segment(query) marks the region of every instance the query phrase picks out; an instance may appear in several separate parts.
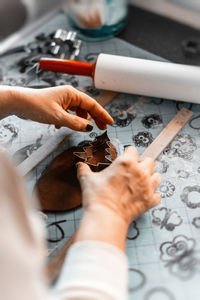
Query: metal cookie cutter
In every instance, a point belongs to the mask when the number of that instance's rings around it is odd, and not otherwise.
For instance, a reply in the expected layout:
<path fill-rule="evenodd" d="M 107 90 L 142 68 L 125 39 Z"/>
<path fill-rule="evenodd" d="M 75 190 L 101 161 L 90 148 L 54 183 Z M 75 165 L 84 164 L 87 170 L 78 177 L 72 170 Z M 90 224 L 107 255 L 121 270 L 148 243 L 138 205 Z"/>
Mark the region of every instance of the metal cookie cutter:
<path fill-rule="evenodd" d="M 100 136 L 96 137 L 96 139 L 92 142 L 90 142 L 88 146 L 83 147 L 83 152 L 74 152 L 73 154 L 79 158 L 80 158 L 87 164 L 91 167 L 93 171 L 99 171 L 110 165 L 115 158 L 116 157 L 116 153 L 114 148 L 113 148 L 107 135 L 107 131 Z"/>
<path fill-rule="evenodd" d="M 77 34 L 75 31 L 66 31 L 62 29 L 57 29 L 53 37 L 53 40 L 50 45 L 50 53 L 55 56 L 59 56 L 61 58 L 67 58 L 72 60 L 76 59 L 74 58 L 79 55 L 80 51 L 80 46 L 81 48 L 82 41 L 76 38 Z"/>

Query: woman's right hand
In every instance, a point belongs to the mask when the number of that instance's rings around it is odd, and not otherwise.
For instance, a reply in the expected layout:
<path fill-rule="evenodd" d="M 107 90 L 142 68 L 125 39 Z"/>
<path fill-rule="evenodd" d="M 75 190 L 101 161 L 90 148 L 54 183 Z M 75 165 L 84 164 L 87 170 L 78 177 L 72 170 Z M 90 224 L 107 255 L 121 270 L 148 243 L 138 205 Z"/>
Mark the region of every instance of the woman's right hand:
<path fill-rule="evenodd" d="M 161 183 L 161 178 L 158 173 L 154 173 L 155 163 L 151 158 L 146 158 L 141 161 L 137 151 L 134 147 L 128 147 L 123 154 L 114 161 L 109 167 L 98 173 L 92 172 L 88 165 L 84 163 L 78 163 L 78 177 L 82 188 L 83 206 L 86 211 L 102 211 L 102 209 L 110 210 L 114 214 L 123 220 L 128 226 L 132 221 L 140 216 L 148 210 L 156 205 L 160 202 L 161 198 L 160 194 L 155 191 Z"/>

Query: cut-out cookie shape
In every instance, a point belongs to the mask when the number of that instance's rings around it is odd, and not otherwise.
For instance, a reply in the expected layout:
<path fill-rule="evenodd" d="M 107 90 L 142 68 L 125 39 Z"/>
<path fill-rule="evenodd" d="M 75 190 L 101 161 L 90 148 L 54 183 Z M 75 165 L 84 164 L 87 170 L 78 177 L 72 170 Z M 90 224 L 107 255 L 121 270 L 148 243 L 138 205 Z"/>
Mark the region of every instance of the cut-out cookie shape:
<path fill-rule="evenodd" d="M 81 196 L 81 191 L 79 183 L 77 179 L 77 174 L 76 163 L 80 161 L 87 163 L 94 172 L 100 171 L 110 165 L 117 156 L 117 152 L 115 148 L 111 143 L 106 133 L 97 137 L 94 142 L 90 142 L 86 145 L 82 146 L 73 147 L 65 151 L 56 157 L 46 169 L 36 184 L 36 191 L 38 195 L 42 211 L 67 211 L 80 206 L 82 201 Z"/>

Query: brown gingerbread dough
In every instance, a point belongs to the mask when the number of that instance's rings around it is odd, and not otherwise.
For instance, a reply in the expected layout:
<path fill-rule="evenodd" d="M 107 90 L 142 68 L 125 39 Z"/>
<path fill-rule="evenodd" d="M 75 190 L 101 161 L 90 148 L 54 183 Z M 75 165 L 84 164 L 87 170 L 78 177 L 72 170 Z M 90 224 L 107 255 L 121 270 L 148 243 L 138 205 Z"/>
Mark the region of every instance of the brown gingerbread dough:
<path fill-rule="evenodd" d="M 79 183 L 77 179 L 77 174 L 76 163 L 80 161 L 87 163 L 94 172 L 99 171 L 110 165 L 117 156 L 117 152 L 113 144 L 111 144 L 106 132 L 104 134 L 96 138 L 96 140 L 83 146 L 72 147 L 58 155 L 45 170 L 37 182 L 35 188 L 39 198 L 41 209 L 43 211 L 55 212 L 62 211 L 67 211 L 80 206 L 82 201 L 81 196 L 81 191 Z"/>

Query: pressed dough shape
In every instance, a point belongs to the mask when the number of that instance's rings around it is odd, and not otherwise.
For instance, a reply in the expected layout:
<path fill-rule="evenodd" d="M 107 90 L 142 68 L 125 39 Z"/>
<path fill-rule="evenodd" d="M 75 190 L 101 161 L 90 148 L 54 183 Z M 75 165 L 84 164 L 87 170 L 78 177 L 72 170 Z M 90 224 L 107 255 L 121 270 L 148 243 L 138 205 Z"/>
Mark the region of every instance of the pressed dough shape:
<path fill-rule="evenodd" d="M 57 156 L 45 170 L 37 182 L 35 187 L 40 203 L 41 210 L 47 212 L 67 211 L 75 208 L 81 205 L 82 202 L 80 185 L 77 178 L 77 174 L 76 163 L 80 161 L 87 163 L 94 172 L 100 171 L 111 164 L 111 163 L 117 156 L 117 152 L 114 146 L 110 142 L 105 132 L 104 134 L 96 138 L 95 142 L 91 142 L 82 147 L 79 146 L 70 148 Z"/>

